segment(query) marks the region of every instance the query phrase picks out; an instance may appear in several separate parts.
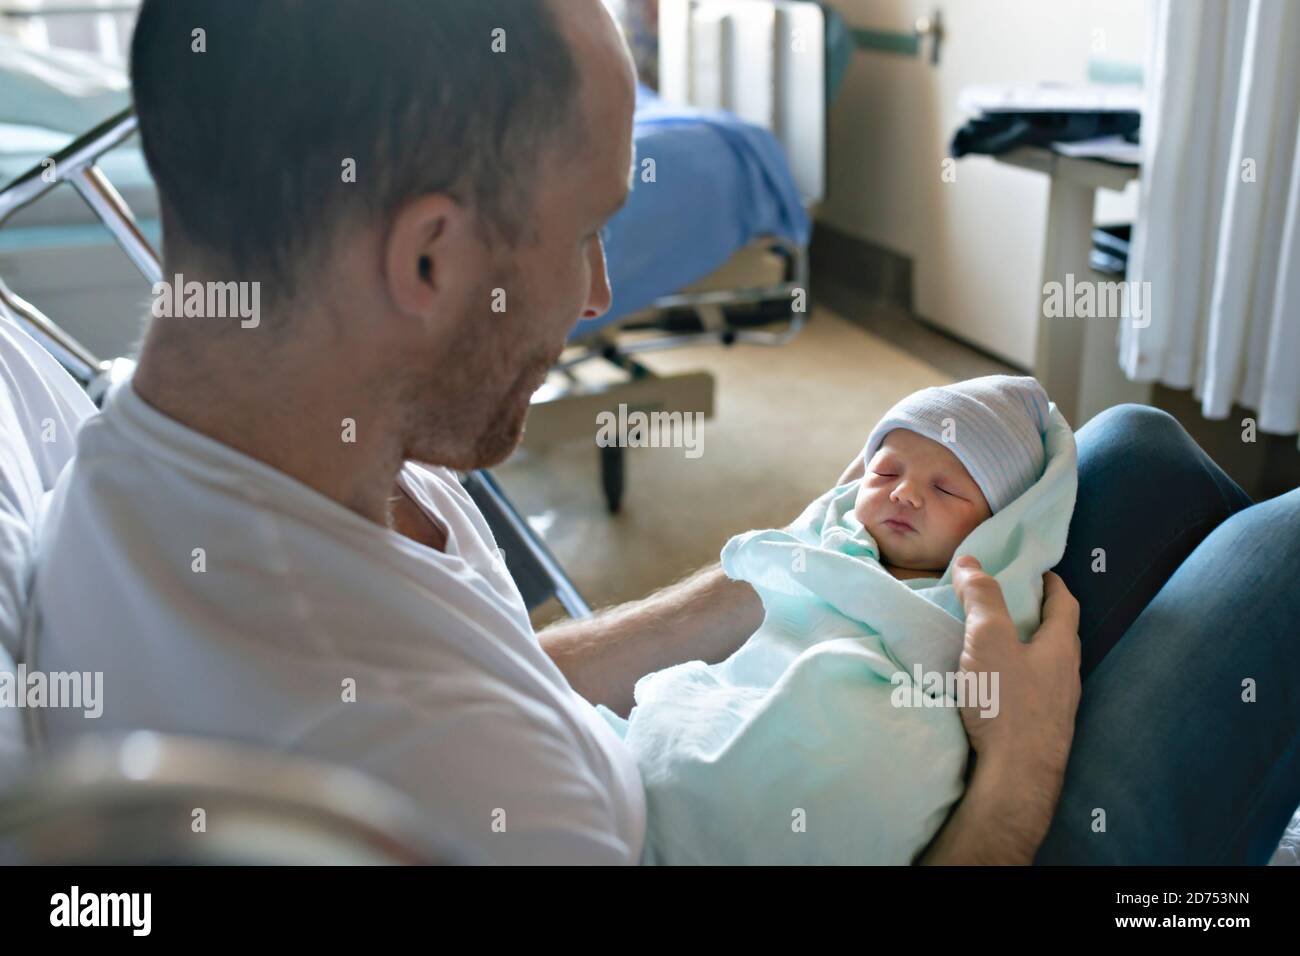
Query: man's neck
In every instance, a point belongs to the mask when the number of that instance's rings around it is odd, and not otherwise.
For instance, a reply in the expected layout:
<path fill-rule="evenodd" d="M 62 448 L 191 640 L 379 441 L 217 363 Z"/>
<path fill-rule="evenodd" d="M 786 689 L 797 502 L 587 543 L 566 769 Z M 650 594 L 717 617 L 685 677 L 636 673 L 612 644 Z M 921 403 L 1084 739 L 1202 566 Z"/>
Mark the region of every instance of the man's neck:
<path fill-rule="evenodd" d="M 378 388 L 364 388 L 355 369 L 315 367 L 300 346 L 268 344 L 269 333 L 206 334 L 155 322 L 131 385 L 142 400 L 176 421 L 284 473 L 379 525 L 389 525 L 392 492 L 403 458 L 398 433 Z"/>

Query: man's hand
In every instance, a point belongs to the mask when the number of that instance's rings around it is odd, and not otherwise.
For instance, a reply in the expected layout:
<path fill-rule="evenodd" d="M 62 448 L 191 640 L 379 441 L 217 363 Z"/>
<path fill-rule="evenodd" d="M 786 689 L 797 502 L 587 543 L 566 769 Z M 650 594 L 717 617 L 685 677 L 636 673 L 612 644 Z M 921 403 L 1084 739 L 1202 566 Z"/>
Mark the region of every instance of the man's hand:
<path fill-rule="evenodd" d="M 593 704 L 603 704 L 625 717 L 634 704 L 634 685 L 641 676 L 688 660 L 721 661 L 734 652 L 762 623 L 764 609 L 756 591 L 746 582 L 729 580 L 717 563 L 642 600 L 603 610 L 590 618 L 556 623 L 539 633 L 540 644 L 564 674 L 573 688 Z"/>
<path fill-rule="evenodd" d="M 688 660 L 721 661 L 734 652 L 763 621 L 763 604 L 750 584 L 729 580 L 716 564 L 682 582 L 639 601 L 602 611 L 590 619 L 553 624 L 538 635 L 543 649 L 559 667 L 574 689 L 593 703 L 602 703 L 625 717 L 633 705 L 634 682 L 645 674 Z M 865 464 L 859 451 L 839 480 L 839 485 L 864 477 Z"/>
<path fill-rule="evenodd" d="M 925 853 L 922 862 L 957 864 L 1030 864 L 1048 831 L 1062 785 L 1081 691 L 1079 672 L 1078 604 L 1056 573 L 1046 573 L 1042 624 L 1028 645 L 1020 642 L 997 581 L 982 571 L 974 557 L 964 556 L 954 565 L 954 583 L 966 613 L 965 643 L 959 666 L 963 672 L 998 673 L 998 711 L 995 717 L 981 717 L 978 708 L 963 708 L 962 718 L 975 753 L 975 768 L 966 792 L 956 810 Z"/>
<path fill-rule="evenodd" d="M 1051 571 L 1044 575 L 1043 622 L 1029 644 L 1020 642 L 997 581 L 981 570 L 977 559 L 965 555 L 954 566 L 954 586 L 966 612 L 966 634 L 959 668 L 964 672 L 998 674 L 999 705 L 996 717 L 981 716 L 978 707 L 963 708 L 962 717 L 973 748 L 980 758 L 1005 762 L 1031 763 L 1063 774 L 1073 736 L 1074 720 L 1080 697 L 1080 647 L 1078 635 L 1079 606 L 1059 576 Z"/>

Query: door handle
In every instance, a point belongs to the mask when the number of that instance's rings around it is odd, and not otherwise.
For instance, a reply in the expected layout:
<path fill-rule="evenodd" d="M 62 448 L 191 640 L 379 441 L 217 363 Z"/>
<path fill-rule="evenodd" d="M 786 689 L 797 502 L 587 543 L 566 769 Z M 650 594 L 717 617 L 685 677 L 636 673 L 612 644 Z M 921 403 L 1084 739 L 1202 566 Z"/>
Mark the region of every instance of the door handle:
<path fill-rule="evenodd" d="M 914 57 L 920 56 L 925 39 L 929 38 L 931 44 L 930 63 L 936 66 L 939 61 L 941 44 L 946 34 L 942 12 L 936 9 L 930 16 L 917 18 L 911 32 L 899 32 L 859 29 L 852 30 L 855 44 L 860 49 L 894 53 Z"/>
<path fill-rule="evenodd" d="M 914 27 L 914 32 L 919 41 L 928 36 L 931 40 L 931 54 L 930 61 L 932 65 L 938 65 L 941 45 L 945 35 L 945 27 L 941 10 L 936 9 L 930 16 L 917 18 Z"/>

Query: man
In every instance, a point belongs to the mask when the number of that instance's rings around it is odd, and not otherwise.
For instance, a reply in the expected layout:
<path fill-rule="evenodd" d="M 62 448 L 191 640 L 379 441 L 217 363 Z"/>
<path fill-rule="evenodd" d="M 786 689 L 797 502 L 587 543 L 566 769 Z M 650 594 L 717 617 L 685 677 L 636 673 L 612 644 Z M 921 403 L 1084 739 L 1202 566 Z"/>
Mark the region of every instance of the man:
<path fill-rule="evenodd" d="M 53 495 L 41 544 L 35 596 L 43 614 L 36 655 L 41 668 L 104 671 L 104 716 L 95 726 L 58 711 L 45 718 L 49 738 L 140 727 L 245 740 L 354 765 L 408 792 L 474 858 L 505 862 L 636 862 L 646 815 L 636 764 L 590 703 L 626 711 L 638 676 L 685 659 L 726 657 L 760 622 L 756 594 L 712 568 L 645 601 L 536 635 L 481 516 L 449 470 L 493 466 L 519 443 L 529 401 L 578 318 L 599 316 L 611 301 L 599 233 L 629 192 L 635 79 L 626 48 L 599 0 L 389 0 L 384 4 L 144 0 L 132 49 L 132 78 L 144 149 L 159 189 L 167 275 L 189 283 L 257 283 L 257 320 L 208 315 L 155 318 L 136 374 L 80 432 L 77 457 Z M 980 759 L 967 797 L 930 852 L 936 860 L 1028 860 L 1045 831 L 1063 772 L 1079 678 L 1072 603 L 1062 586 L 1049 591 L 1050 634 L 1027 650 L 1016 643 L 993 580 L 965 570 L 971 664 L 1002 669 L 1002 716 L 972 729 Z"/>

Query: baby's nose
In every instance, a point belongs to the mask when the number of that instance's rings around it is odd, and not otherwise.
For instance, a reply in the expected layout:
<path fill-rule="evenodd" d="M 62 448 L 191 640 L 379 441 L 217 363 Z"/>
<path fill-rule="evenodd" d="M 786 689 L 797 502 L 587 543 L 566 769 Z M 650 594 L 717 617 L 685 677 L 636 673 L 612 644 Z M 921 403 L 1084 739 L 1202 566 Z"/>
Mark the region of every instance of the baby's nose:
<path fill-rule="evenodd" d="M 905 501 L 914 507 L 918 507 L 920 503 L 920 497 L 910 485 L 900 484 L 894 490 L 890 497 L 896 501 Z"/>

